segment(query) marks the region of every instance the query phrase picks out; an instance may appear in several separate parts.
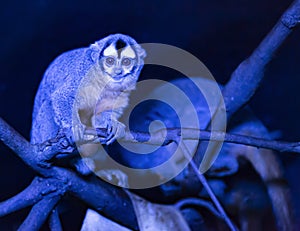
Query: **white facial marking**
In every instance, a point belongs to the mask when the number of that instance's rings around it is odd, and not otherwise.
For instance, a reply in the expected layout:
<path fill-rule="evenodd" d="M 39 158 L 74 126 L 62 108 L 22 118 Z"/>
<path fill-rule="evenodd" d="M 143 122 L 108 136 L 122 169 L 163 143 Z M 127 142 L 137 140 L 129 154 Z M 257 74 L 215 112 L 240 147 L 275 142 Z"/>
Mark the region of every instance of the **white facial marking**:
<path fill-rule="evenodd" d="M 112 56 L 117 57 L 117 52 L 115 48 L 115 46 L 116 45 L 112 44 L 106 48 L 103 53 L 104 56 Z"/>
<path fill-rule="evenodd" d="M 122 56 L 132 58 L 132 59 L 136 57 L 134 50 L 130 47 L 132 46 L 127 46 L 122 52 L 121 54 Z"/>
<path fill-rule="evenodd" d="M 136 54 L 134 50 L 131 46 L 127 44 L 122 50 L 118 51 L 116 48 L 116 43 L 111 43 L 108 47 L 104 49 L 103 54 L 102 63 L 103 61 L 103 70 L 104 70 L 106 74 L 108 74 L 113 82 L 122 82 L 127 79 L 126 78 L 128 74 L 130 74 L 135 64 Z"/>

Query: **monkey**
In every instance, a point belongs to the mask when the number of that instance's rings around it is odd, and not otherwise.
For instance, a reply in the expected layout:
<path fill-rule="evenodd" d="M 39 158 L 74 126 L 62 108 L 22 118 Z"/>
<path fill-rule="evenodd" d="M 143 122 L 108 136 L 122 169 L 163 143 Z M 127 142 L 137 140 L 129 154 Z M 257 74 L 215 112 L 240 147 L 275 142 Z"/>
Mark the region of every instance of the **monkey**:
<path fill-rule="evenodd" d="M 31 144 L 39 144 L 55 137 L 61 131 L 68 139 L 69 143 L 73 144 L 85 138 L 85 133 L 88 128 L 101 128 L 106 129 L 106 135 L 99 138 L 101 144 L 109 145 L 119 138 L 123 136 L 125 132 L 125 126 L 118 120 L 129 103 L 129 93 L 134 89 L 144 63 L 146 52 L 134 39 L 129 36 L 121 34 L 113 34 L 93 43 L 89 47 L 76 49 L 63 53 L 53 61 L 47 69 L 39 86 L 35 99 L 32 117 L 31 140 Z M 82 145 L 77 145 L 77 150 L 84 156 L 88 156 L 95 151 L 93 145 L 84 144 Z M 84 175 L 86 170 L 80 169 L 80 161 L 76 167 Z"/>

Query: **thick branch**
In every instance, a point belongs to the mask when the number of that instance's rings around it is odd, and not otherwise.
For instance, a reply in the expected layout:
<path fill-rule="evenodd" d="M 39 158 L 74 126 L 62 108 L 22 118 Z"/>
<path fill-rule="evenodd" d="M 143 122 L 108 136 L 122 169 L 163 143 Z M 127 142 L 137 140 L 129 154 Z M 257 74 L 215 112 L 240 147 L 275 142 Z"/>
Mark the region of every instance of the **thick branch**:
<path fill-rule="evenodd" d="M 55 167 L 45 169 L 41 172 L 47 171 L 47 175 L 51 175 L 53 182 L 46 185 L 57 185 L 61 188 L 66 187 L 66 191 L 70 192 L 75 196 L 87 203 L 90 207 L 103 214 L 107 217 L 123 225 L 137 231 L 138 227 L 137 222 L 133 207 L 129 197 L 124 191 L 120 189 L 102 181 L 95 177 L 83 178 L 71 171 L 66 169 Z M 268 148 L 280 151 L 288 151 L 300 153 L 300 143 L 292 143 L 272 141 L 253 137 L 225 134 L 225 141 L 228 142 L 248 145 L 257 147 Z M 34 148 L 24 139 L 8 125 L 0 119 L 0 138 L 13 149 L 29 165 L 36 162 L 27 161 L 28 153 L 32 153 L 29 148 Z M 135 142 L 140 141 L 153 144 L 167 144 L 173 141 L 177 141 L 180 136 L 182 130 L 178 129 L 169 129 L 168 136 L 165 140 L 164 137 L 165 131 L 159 131 L 151 137 L 150 134 L 137 132 L 133 133 L 127 133 L 122 141 Z M 22 202 L 20 195 L 1 204 L 9 207 L 7 210 L 1 206 L 3 215 L 8 213 L 8 210 L 13 211 L 17 209 L 34 203 L 32 196 L 28 203 Z M 200 134 L 200 140 L 210 140 L 221 141 L 222 133 L 216 132 L 202 131 Z M 185 129 L 184 133 L 185 135 L 184 139 L 198 139 L 198 131 L 194 129 Z M 33 215 L 30 215 L 22 227 L 29 227 L 33 221 Z M 31 214 L 36 214 L 43 205 L 44 202 L 39 202 L 40 206 L 35 207 Z M 15 202 L 20 204 L 15 208 L 8 206 Z M 28 197 L 30 189 L 24 191 Z M 39 172 L 41 168 L 39 167 L 34 169 Z M 53 190 L 56 192 L 58 187 L 54 187 Z M 34 194 L 38 199 L 40 194 Z M 13 136 L 15 139 L 8 139 Z M 27 150 L 23 151 L 23 147 Z M 37 228 L 40 224 L 36 224 Z M 51 210 L 51 208 L 46 207 Z"/>
<path fill-rule="evenodd" d="M 39 173 L 43 175 L 45 175 L 50 174 L 49 173 L 45 168 L 41 167 L 41 163 L 39 162 L 39 158 L 36 152 L 36 147 L 31 146 L 29 142 L 15 130 L 10 126 L 0 117 L 0 140 L 7 146 L 15 152 L 24 162 L 26 164 Z"/>
<path fill-rule="evenodd" d="M 85 203 L 98 212 L 105 215 L 108 218 L 120 224 L 133 230 L 138 230 L 138 225 L 134 210 L 132 203 L 130 199 L 125 191 L 101 180 L 95 176 L 91 176 L 89 179 L 84 179 L 72 173 L 69 174 L 72 175 L 72 182 L 69 189 L 71 194 L 85 202 Z"/>
<path fill-rule="evenodd" d="M 133 206 L 130 199 L 126 193 L 121 189 L 111 185 L 95 177 L 84 178 L 67 169 L 52 166 L 51 168 L 41 167 L 38 163 L 41 158 L 34 159 L 37 146 L 31 145 L 18 133 L 4 121 L 0 117 L 0 139 L 9 147 L 27 164 L 37 172 L 44 176 L 50 177 L 50 184 L 45 178 L 41 178 L 47 186 L 42 193 L 44 195 L 54 191 L 60 195 L 64 193 L 65 191 L 70 192 L 82 200 L 97 211 L 104 214 L 106 217 L 134 230 L 138 230 L 138 226 Z M 31 213 L 36 215 L 29 215 L 22 227 L 28 228 L 33 223 L 34 217 L 37 221 L 37 212 L 48 203 L 40 201 L 37 205 L 41 205 L 36 207 Z M 19 201 L 19 208 L 33 204 L 33 199 L 27 203 L 21 200 L 20 196 L 18 196 L 3 203 L 9 206 L 8 210 L 17 210 L 12 206 L 12 202 Z M 30 196 L 30 190 L 35 191 L 39 187 L 35 186 L 25 190 L 26 196 Z M 5 208 L 0 208 L 3 209 L 3 214 L 8 213 Z M 49 199 L 49 204 L 54 201 Z M 51 145 L 48 149 L 55 150 L 55 148 L 51 149 Z M 38 194 L 32 194 L 38 197 Z M 38 227 L 39 223 L 35 226 Z"/>
<path fill-rule="evenodd" d="M 223 90 L 224 101 L 225 103 L 228 117 L 230 117 L 251 99 L 263 79 L 265 69 L 267 65 L 271 60 L 274 54 L 292 31 L 300 22 L 300 0 L 296 0 L 282 16 L 275 26 L 254 51 L 249 58 L 242 62 L 233 73 L 229 81 Z"/>

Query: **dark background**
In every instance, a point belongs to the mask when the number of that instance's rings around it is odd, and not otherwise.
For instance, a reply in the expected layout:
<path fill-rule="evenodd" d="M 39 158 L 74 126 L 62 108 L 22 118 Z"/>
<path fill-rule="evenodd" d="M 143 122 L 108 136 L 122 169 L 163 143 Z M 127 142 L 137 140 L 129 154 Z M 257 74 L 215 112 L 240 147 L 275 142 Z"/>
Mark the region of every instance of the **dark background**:
<path fill-rule="evenodd" d="M 63 52 L 75 48 L 87 46 L 95 41 L 112 33 L 123 33 L 131 36 L 141 43 L 149 42 L 164 43 L 176 46 L 189 51 L 201 60 L 210 70 L 218 82 L 225 84 L 231 73 L 242 60 L 246 58 L 273 26 L 284 11 L 292 1 L 288 0 L 273 1 L 269 0 L 222 0 L 202 1 L 198 0 L 182 1 L 177 0 L 127 1 L 114 0 L 108 1 L 86 1 L 70 0 L 60 1 L 38 0 L 15 1 L 1 1 L 0 14 L 1 31 L 0 56 L 1 81 L 0 86 L 0 116 L 27 138 L 29 138 L 31 122 L 31 115 L 35 93 L 44 71 L 52 60 Z M 300 131 L 300 98 L 299 94 L 300 74 L 300 28 L 297 29 L 283 45 L 266 71 L 266 76 L 260 89 L 251 102 L 252 107 L 256 113 L 271 131 L 281 131 L 281 139 L 299 141 Z M 10 197 L 25 187 L 31 180 L 34 174 L 3 145 L 0 145 L 0 200 Z M 296 214 L 299 218 L 300 200 L 298 196 L 300 192 L 297 179 L 299 174 L 300 162 L 299 154 L 280 153 L 292 191 Z M 24 212 L 0 219 L 0 229 L 9 230 L 24 217 Z M 169 76 L 158 76 L 163 80 Z"/>

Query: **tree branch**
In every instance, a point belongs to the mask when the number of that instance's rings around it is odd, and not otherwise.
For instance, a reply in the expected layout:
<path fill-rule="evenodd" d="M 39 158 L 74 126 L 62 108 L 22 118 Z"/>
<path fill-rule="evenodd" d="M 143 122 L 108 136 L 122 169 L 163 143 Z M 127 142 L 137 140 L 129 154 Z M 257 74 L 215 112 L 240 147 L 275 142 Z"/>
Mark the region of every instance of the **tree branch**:
<path fill-rule="evenodd" d="M 45 186 L 40 185 L 34 180 L 30 187 L 25 190 L 20 194 L 2 203 L 0 210 L 2 216 L 8 213 L 35 203 L 34 199 L 39 200 L 43 194 L 41 189 L 46 188 L 44 195 L 54 191 L 60 191 L 61 196 L 66 191 L 81 199 L 91 207 L 100 213 L 102 213 L 107 217 L 123 225 L 132 229 L 137 230 L 138 226 L 131 201 L 124 191 L 98 179 L 95 176 L 87 178 L 79 176 L 70 170 L 52 166 L 51 168 L 44 169 L 40 170 L 41 167 L 33 168 L 39 173 L 44 174 L 44 171 L 47 171 L 47 176 L 52 176 L 51 182 L 47 182 L 42 178 L 47 186 L 51 185 L 50 189 Z M 27 161 L 28 153 L 32 153 L 31 149 L 36 148 L 31 145 L 8 125 L 4 121 L 0 119 L 0 137 L 6 143 L 30 166 L 32 165 L 37 166 L 36 161 Z M 300 153 L 300 143 L 293 143 L 273 141 L 239 135 L 225 134 L 225 142 L 228 142 L 265 148 L 269 148 L 280 151 L 288 151 Z M 146 143 L 157 144 L 162 143 L 166 145 L 171 142 L 176 141 L 181 134 L 182 130 L 178 129 L 169 129 L 168 136 L 164 139 L 165 132 L 160 130 L 151 137 L 149 133 L 127 132 L 123 140 L 127 142 L 138 142 L 142 141 Z M 222 133 L 218 132 L 200 131 L 200 140 L 210 140 L 221 141 Z M 185 129 L 184 133 L 185 135 L 184 139 L 197 139 L 196 129 Z M 24 198 L 29 198 L 28 202 Z M 9 137 L 15 137 L 10 140 Z M 109 202 L 114 201 L 114 203 Z"/>
<path fill-rule="evenodd" d="M 46 166 L 42 167 L 37 163 L 43 158 L 39 157 L 36 159 L 29 155 L 42 155 L 44 154 L 37 151 L 37 146 L 31 145 L 17 132 L 4 121 L 0 117 L 0 139 L 18 155 L 24 162 L 38 173 L 49 178 L 40 178 L 43 182 L 42 187 L 35 183 L 24 191 L 21 195 L 25 198 L 29 196 L 32 200 L 27 203 L 20 196 L 10 199 L 3 203 L 9 207 L 7 208 L 1 208 L 3 210 L 1 215 L 5 215 L 10 211 L 17 211 L 11 203 L 18 202 L 17 207 L 20 208 L 33 204 L 34 202 L 30 195 L 31 193 L 39 198 L 40 192 L 44 196 L 52 192 L 62 195 L 66 192 L 69 192 L 80 199 L 98 212 L 103 214 L 110 219 L 115 221 L 133 230 L 138 230 L 138 226 L 133 206 L 129 197 L 123 190 L 105 182 L 94 176 L 84 177 L 78 175 L 70 170 L 53 166 Z M 36 205 L 40 204 L 40 206 L 35 207 L 30 214 L 35 214 L 35 219 L 40 216 L 36 215 L 41 208 L 39 207 L 52 210 L 54 208 L 45 207 L 48 202 L 52 204 L 53 200 L 47 199 L 49 201 L 40 201 Z M 24 230 L 32 225 L 34 219 L 34 215 L 29 215 L 22 227 Z M 55 148 L 51 149 L 49 145 L 49 150 L 55 150 Z M 35 224 L 37 228 L 40 224 Z M 114 200 L 114 204 L 110 202 Z M 48 179 L 52 182 L 47 182 Z M 44 189 L 40 191 L 39 189 Z"/>
<path fill-rule="evenodd" d="M 271 60 L 274 54 L 293 30 L 300 22 L 300 0 L 296 0 L 285 12 L 277 23 L 269 33 L 249 57 L 239 65 L 232 75 L 229 81 L 223 89 L 223 95 L 227 113 L 229 118 L 237 111 L 249 101 L 256 91 L 260 84 L 264 76 L 264 71 L 267 65 Z"/>
<path fill-rule="evenodd" d="M 49 220 L 49 227 L 51 231 L 61 231 L 63 230 L 62 227 L 57 207 L 53 209 L 50 215 Z"/>
<path fill-rule="evenodd" d="M 231 231 L 238 231 L 238 230 L 235 225 L 228 216 L 226 212 L 223 208 L 223 207 L 215 195 L 207 181 L 205 177 L 198 169 L 198 168 L 193 160 L 189 163 L 197 177 L 202 184 L 205 189 L 216 207 L 218 211 L 222 217 L 224 221 L 227 225 Z M 185 144 L 183 144 L 181 148 L 182 148 L 186 158 L 188 159 L 191 158 L 191 155 L 188 148 L 187 148 Z"/>
<path fill-rule="evenodd" d="M 43 193 L 39 190 L 41 186 L 35 186 L 35 181 L 26 189 L 18 195 L 2 203 L 0 209 L 0 215 L 4 215 L 35 203 L 30 213 L 21 226 L 19 230 L 38 230 L 46 220 L 48 216 L 60 199 L 63 193 L 67 191 L 79 198 L 96 210 L 111 219 L 132 229 L 137 230 L 138 226 L 132 203 L 126 193 L 121 189 L 104 182 L 95 177 L 84 178 L 69 170 L 52 166 L 46 161 L 57 154 L 58 151 L 65 150 L 68 152 L 73 148 L 70 144 L 66 143 L 65 137 L 58 137 L 58 139 L 47 142 L 41 145 L 31 145 L 18 133 L 0 118 L 0 139 L 18 155 L 24 162 L 38 173 L 45 177 L 49 177 L 54 181 L 50 183 L 56 193 L 58 194 L 46 192 L 47 195 L 42 197 Z M 226 108 L 229 118 L 240 108 L 250 100 L 258 87 L 263 77 L 263 72 L 266 66 L 270 61 L 273 55 L 291 32 L 295 26 L 299 24 L 300 20 L 300 0 L 296 0 L 288 10 L 283 15 L 280 20 L 252 54 L 248 59 L 241 63 L 232 75 L 230 80 L 226 85 L 223 91 Z M 300 153 L 300 143 L 277 142 L 258 138 L 226 134 L 225 138 L 225 142 L 238 143 L 257 147 L 268 148 L 280 151 L 288 151 Z M 140 133 L 133 133 L 134 139 L 131 134 L 126 134 L 125 140 L 132 142 L 140 141 L 155 144 L 160 143 L 164 139 L 164 145 L 177 140 L 181 133 L 179 129 L 172 129 L 165 140 L 161 132 L 151 137 L 149 135 Z M 200 133 L 200 139 L 220 141 L 220 133 L 204 131 Z M 185 139 L 194 139 L 193 130 L 189 129 L 188 137 L 182 137 Z M 230 228 L 235 229 L 231 221 L 225 219 Z M 58 186 L 62 186 L 63 190 L 59 190 Z M 34 193 L 30 197 L 29 193 L 30 191 Z M 218 208 L 223 215 L 222 209 Z M 45 182 L 45 178 L 40 178 Z M 29 198 L 26 202 L 26 197 Z"/>
<path fill-rule="evenodd" d="M 53 208 L 54 208 L 60 199 L 60 198 L 59 194 L 54 196 L 47 196 L 33 206 L 29 214 L 23 223 L 19 228 L 18 230 L 21 231 L 38 231 L 45 222 Z"/>
<path fill-rule="evenodd" d="M 129 197 L 126 192 L 122 189 L 114 186 L 108 183 L 101 180 L 97 177 L 93 175 L 87 178 L 83 178 L 70 171 L 68 175 L 70 180 L 69 187 L 69 192 L 76 197 L 80 199 L 84 202 L 91 208 L 100 213 L 106 215 L 104 216 L 120 224 L 133 230 L 138 230 L 138 225 L 133 206 L 131 201 Z"/>
<path fill-rule="evenodd" d="M 35 189 L 39 186 L 37 186 L 39 183 L 37 179 L 35 178 L 31 184 L 24 190 L 20 193 L 13 197 L 7 200 L 0 203 L 0 217 L 1 217 L 24 208 L 34 204 L 40 200 L 42 199 L 42 197 L 41 193 L 37 190 Z"/>
<path fill-rule="evenodd" d="M 178 210 L 182 210 L 185 207 L 192 206 L 196 206 L 207 209 L 209 211 L 215 216 L 219 218 L 223 219 L 222 215 L 216 210 L 212 203 L 206 200 L 197 198 L 187 198 L 183 199 L 179 200 L 181 201 L 176 202 L 175 206 Z"/>
<path fill-rule="evenodd" d="M 160 145 L 163 143 L 164 146 L 172 142 L 177 142 L 182 133 L 186 135 L 181 138 L 188 140 L 196 140 L 209 141 L 207 140 L 216 141 L 223 141 L 227 143 L 232 143 L 262 148 L 270 149 L 281 152 L 291 152 L 300 153 L 300 142 L 293 142 L 279 141 L 269 140 L 262 138 L 248 136 L 242 135 L 232 134 L 221 132 L 213 132 L 200 130 L 200 136 L 198 129 L 184 128 L 174 128 L 168 129 L 166 133 L 165 130 L 161 130 L 154 132 L 152 137 L 149 133 L 137 132 L 127 132 L 125 136 L 122 140 L 122 142 L 129 142 L 133 143 L 144 142 L 145 144 Z M 162 136 L 167 133 L 166 137 Z"/>
<path fill-rule="evenodd" d="M 44 170 L 37 166 L 35 155 L 31 146 L 28 141 L 10 126 L 0 117 L 0 140 L 13 151 L 29 166 L 35 170 L 39 172 L 41 171 L 43 172 Z"/>

